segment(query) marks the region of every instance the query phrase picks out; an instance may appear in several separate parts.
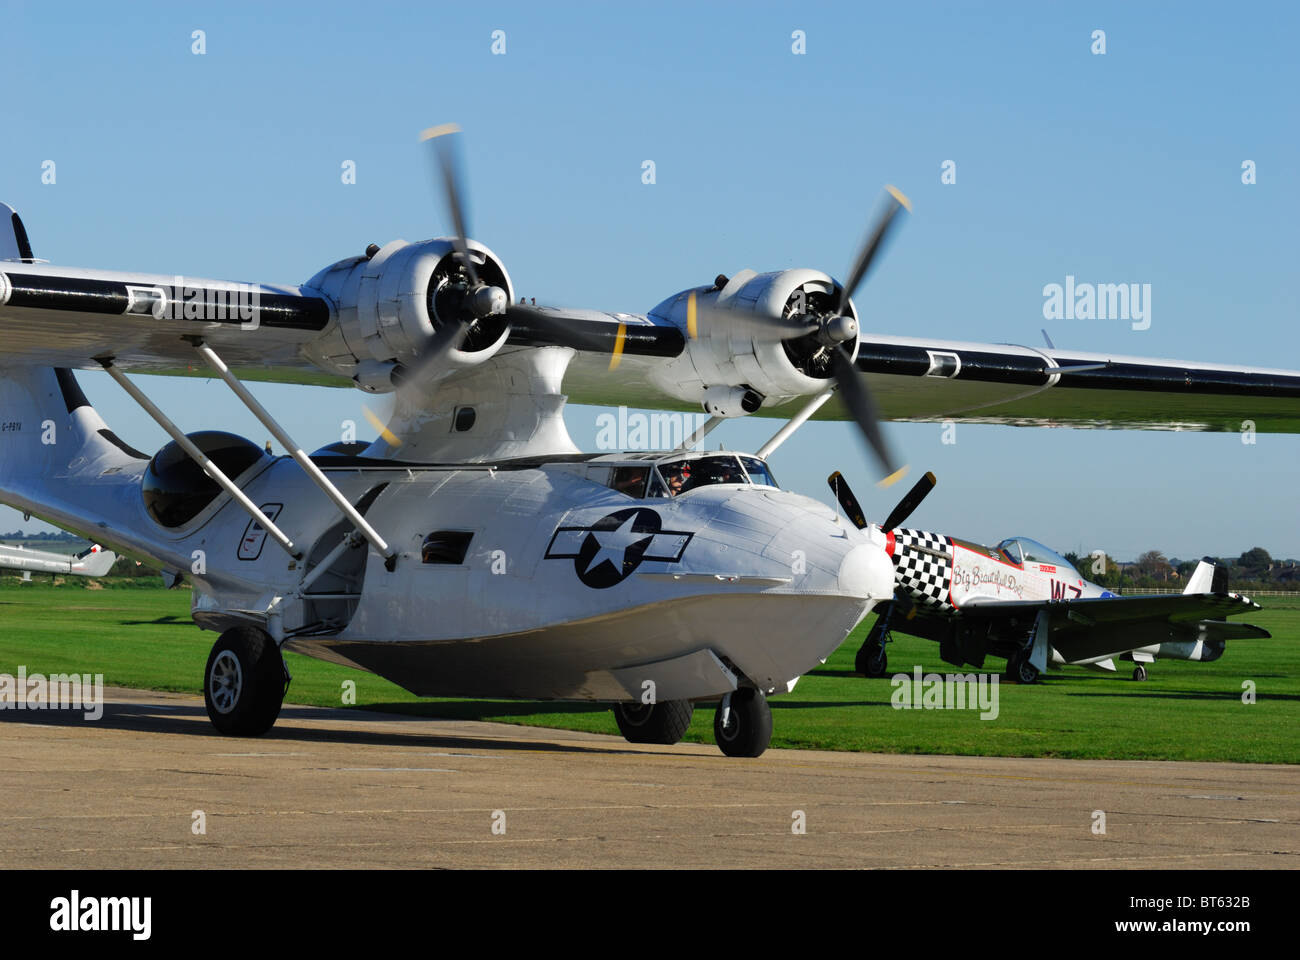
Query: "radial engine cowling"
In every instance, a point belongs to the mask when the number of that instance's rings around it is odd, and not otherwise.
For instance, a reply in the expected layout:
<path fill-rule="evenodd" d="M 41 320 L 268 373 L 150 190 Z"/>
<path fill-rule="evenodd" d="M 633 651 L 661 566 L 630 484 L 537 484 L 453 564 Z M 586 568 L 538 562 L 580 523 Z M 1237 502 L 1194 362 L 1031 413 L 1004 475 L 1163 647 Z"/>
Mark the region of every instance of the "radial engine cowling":
<path fill-rule="evenodd" d="M 729 327 L 724 323 L 698 323 L 696 337 L 688 337 L 686 350 L 672 362 L 650 374 L 660 387 L 669 393 L 706 404 L 710 392 L 722 387 L 748 387 L 762 396 L 764 406 L 773 406 L 793 398 L 818 393 L 826 388 L 833 375 L 831 347 L 814 333 L 788 340 L 764 339 Z M 687 303 L 692 292 L 702 310 L 715 303 L 720 307 L 777 317 L 803 317 L 814 331 L 813 321 L 834 317 L 841 288 L 829 275 L 808 268 L 758 274 L 745 269 L 729 280 L 720 290 L 714 287 L 683 291 L 651 310 L 651 317 L 669 320 L 688 332 Z M 856 359 L 857 335 L 841 344 Z M 856 312 L 851 302 L 845 313 L 856 321 Z"/>
<path fill-rule="evenodd" d="M 310 350 L 318 362 L 356 380 L 364 389 L 381 392 L 392 389 L 391 373 L 398 364 L 410 364 L 428 339 L 445 324 L 462 322 L 470 315 L 476 316 L 459 348 L 450 352 L 445 365 L 448 370 L 473 366 L 493 357 L 510 333 L 503 314 L 484 316 L 472 310 L 470 281 L 450 239 L 436 239 L 415 243 L 393 240 L 370 258 L 356 257 L 340 261 L 317 274 L 308 284 L 335 303 L 338 323 Z M 513 302 L 513 292 L 505 267 L 485 246 L 471 240 L 468 244 L 480 282 L 506 291 L 506 302 Z"/>

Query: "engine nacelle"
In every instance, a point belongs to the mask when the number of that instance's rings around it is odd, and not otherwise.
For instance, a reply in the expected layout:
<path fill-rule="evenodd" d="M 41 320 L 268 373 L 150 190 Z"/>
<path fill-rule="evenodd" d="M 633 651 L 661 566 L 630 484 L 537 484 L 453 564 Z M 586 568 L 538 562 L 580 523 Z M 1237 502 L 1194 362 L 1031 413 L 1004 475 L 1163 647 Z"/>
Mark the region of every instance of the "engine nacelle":
<path fill-rule="evenodd" d="M 761 274 L 743 270 L 723 285 L 683 291 L 655 307 L 650 316 L 674 323 L 687 333 L 687 347 L 680 356 L 650 372 L 650 376 L 663 391 L 708 406 L 720 390 L 740 388 L 758 393 L 766 407 L 824 391 L 833 375 L 831 349 L 814 334 L 785 341 L 760 339 L 746 332 L 726 329 L 725 324 L 699 324 L 698 337 L 689 336 L 687 309 L 688 298 L 693 292 L 701 309 L 711 304 L 776 317 L 797 315 L 827 317 L 834 315 L 841 288 L 829 275 L 812 269 L 794 269 Z M 753 411 L 728 403 L 720 415 L 738 416 Z M 841 344 L 856 359 L 857 336 Z M 846 313 L 856 321 L 856 312 L 851 302 Z"/>
<path fill-rule="evenodd" d="M 350 257 L 322 270 L 307 284 L 334 303 L 337 322 L 321 339 L 307 348 L 315 361 L 357 381 L 364 389 L 378 393 L 392 388 L 389 375 L 400 364 L 411 364 L 423 344 L 445 323 L 455 323 L 476 292 L 470 290 L 467 276 L 451 239 L 437 239 L 414 243 L 395 239 L 370 257 Z M 491 358 L 506 341 L 509 331 L 504 315 L 493 313 L 474 322 L 460 347 L 450 352 L 445 365 L 448 370 L 474 366 Z M 470 239 L 468 246 L 478 278 L 485 284 L 505 290 L 507 302 L 513 302 L 513 293 L 505 266 L 484 246 Z M 480 299 L 489 291 L 476 291 Z"/>

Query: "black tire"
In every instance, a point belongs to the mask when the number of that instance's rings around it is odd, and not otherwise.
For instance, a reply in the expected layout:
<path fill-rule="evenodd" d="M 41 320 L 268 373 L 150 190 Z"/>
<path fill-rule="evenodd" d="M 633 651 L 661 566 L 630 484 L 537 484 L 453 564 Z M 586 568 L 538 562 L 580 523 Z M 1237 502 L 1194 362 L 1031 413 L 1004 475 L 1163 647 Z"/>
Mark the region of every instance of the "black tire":
<path fill-rule="evenodd" d="M 740 688 L 731 695 L 728 722 L 725 730 L 722 723 L 723 707 L 721 702 L 715 714 L 714 727 L 715 739 L 723 754 L 732 757 L 759 757 L 769 745 L 772 731 L 772 720 L 770 707 L 763 692 L 752 688 Z"/>
<path fill-rule="evenodd" d="M 1027 655 L 1019 653 L 1012 656 L 1007 662 L 1007 670 L 1006 677 L 1009 682 L 1020 684 L 1033 684 L 1037 682 L 1040 676 L 1038 669 L 1031 664 Z"/>
<path fill-rule="evenodd" d="M 1144 665 L 1139 665 L 1133 670 L 1132 679 L 1135 681 L 1141 682 L 1147 680 L 1147 672 Z"/>
<path fill-rule="evenodd" d="M 694 704 L 687 700 L 670 700 L 652 704 L 630 703 L 615 703 L 614 708 L 615 718 L 621 734 L 630 743 L 671 745 L 679 742 L 689 727 L 693 716 Z"/>
<path fill-rule="evenodd" d="M 262 735 L 271 728 L 279 714 L 285 691 L 285 669 L 279 649 L 266 633 L 253 627 L 238 627 L 225 631 L 213 646 L 208 659 L 204 679 L 204 696 L 209 718 L 219 732 L 226 735 L 250 737 Z"/>
<path fill-rule="evenodd" d="M 857 672 L 867 677 L 876 678 L 885 676 L 887 671 L 887 655 L 882 633 L 873 628 L 857 653 L 855 660 L 855 667 Z"/>

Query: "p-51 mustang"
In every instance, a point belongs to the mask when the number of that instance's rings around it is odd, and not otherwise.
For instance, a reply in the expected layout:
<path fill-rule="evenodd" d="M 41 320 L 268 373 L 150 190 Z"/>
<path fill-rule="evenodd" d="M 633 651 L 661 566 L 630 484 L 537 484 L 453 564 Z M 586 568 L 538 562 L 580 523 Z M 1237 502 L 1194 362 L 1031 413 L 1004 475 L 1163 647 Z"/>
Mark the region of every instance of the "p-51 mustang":
<path fill-rule="evenodd" d="M 1046 668 L 1075 663 L 1114 673 L 1114 658 L 1135 661 L 1134 680 L 1146 679 L 1145 664 L 1161 658 L 1212 662 L 1223 654 L 1227 639 L 1270 637 L 1264 629 L 1221 619 L 1261 609 L 1257 603 L 1227 591 L 1227 570 L 1207 558 L 1199 563 L 1181 595 L 1121 596 L 1083 578 L 1070 561 L 1031 538 L 1009 538 L 991 548 L 949 536 L 900 526 L 935 485 L 934 475 L 927 472 L 882 525 L 886 549 L 895 564 L 896 597 L 885 605 L 855 658 L 857 671 L 873 678 L 886 675 L 886 645 L 892 630 L 939 642 L 941 658 L 955 665 L 983 666 L 987 654 L 1006 658 L 1009 679 L 1032 684 Z M 852 522 L 861 528 L 870 528 L 851 489 L 837 471 L 827 480 Z"/>
<path fill-rule="evenodd" d="M 741 271 L 674 295 L 645 315 L 523 307 L 499 258 L 468 236 L 452 130 L 426 132 L 451 213 L 454 236 L 415 243 L 396 240 L 327 266 L 302 286 L 273 286 L 39 265 L 15 213 L 0 275 L 0 500 L 193 580 L 195 622 L 218 633 L 203 679 L 209 717 L 224 734 L 259 735 L 274 724 L 287 685 L 281 648 L 376 672 L 419 694 L 612 701 L 621 732 L 632 742 L 674 743 L 683 735 L 697 701 L 719 701 L 713 727 L 723 753 L 756 757 L 770 741 L 768 700 L 829 655 L 875 605 L 894 596 L 894 567 L 880 530 L 860 530 L 820 503 L 777 488 L 766 458 L 812 415 L 855 420 L 888 473 L 896 472 L 877 420 L 922 419 L 1234 430 L 1249 416 L 1260 431 L 1300 430 L 1300 374 L 862 334 L 852 299 L 906 203 L 895 191 L 843 284 L 816 270 Z M 394 411 L 375 442 L 304 452 L 244 385 L 254 379 L 357 387 L 394 396 Z M 127 374 L 185 374 L 198 364 L 218 374 L 292 456 L 275 458 L 247 440 L 214 431 L 187 435 Z M 674 451 L 588 456 L 573 445 L 561 416 L 565 402 L 707 411 L 712 419 Z M 151 458 L 120 439 L 88 404 L 71 369 L 104 369 L 173 439 Z M 757 414 L 790 419 L 755 455 L 689 452 L 705 433 L 727 418 Z"/>
<path fill-rule="evenodd" d="M 0 544 L 0 568 L 24 571 L 25 579 L 29 579 L 32 572 L 98 577 L 106 576 L 118 557 L 111 551 L 105 550 L 97 543 L 77 555 L 68 555 Z"/>

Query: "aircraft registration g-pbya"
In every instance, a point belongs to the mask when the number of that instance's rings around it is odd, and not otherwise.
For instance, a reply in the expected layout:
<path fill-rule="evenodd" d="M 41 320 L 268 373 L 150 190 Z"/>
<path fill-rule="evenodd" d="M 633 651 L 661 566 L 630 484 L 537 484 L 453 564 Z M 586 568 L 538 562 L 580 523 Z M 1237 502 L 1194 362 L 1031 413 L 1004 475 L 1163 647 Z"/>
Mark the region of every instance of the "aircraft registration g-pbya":
<path fill-rule="evenodd" d="M 1257 602 L 1227 591 L 1227 570 L 1208 558 L 1198 564 L 1181 595 L 1120 595 L 1085 579 L 1069 560 L 1037 541 L 1023 537 L 1007 538 L 992 548 L 947 535 L 900 526 L 935 485 L 935 475 L 927 472 L 879 528 L 895 567 L 896 595 L 882 610 L 855 658 L 858 672 L 870 677 L 883 677 L 887 670 L 886 645 L 893 631 L 939 642 L 941 657 L 950 664 L 982 667 L 988 654 L 1006 658 L 1008 679 L 1033 684 L 1046 668 L 1074 664 L 1114 673 L 1116 657 L 1135 662 L 1134 680 L 1146 680 L 1145 664 L 1161 658 L 1209 662 L 1222 656 L 1227 639 L 1270 637 L 1264 629 L 1221 619 L 1261 609 Z M 836 471 L 827 480 L 850 519 L 861 528 L 870 529 L 846 480 Z"/>
<path fill-rule="evenodd" d="M 671 296 L 645 315 L 524 307 L 498 257 L 468 236 L 451 129 L 425 132 L 446 192 L 455 235 L 416 243 L 396 240 L 328 265 L 303 285 L 259 285 L 38 264 L 16 212 L 0 244 L 0 381 L 0 500 L 193 580 L 195 623 L 218 634 L 202 682 L 209 716 L 223 734 L 260 735 L 275 723 L 287 685 L 282 648 L 375 672 L 418 694 L 609 701 L 628 741 L 673 744 L 684 734 L 696 702 L 718 701 L 713 730 L 724 754 L 757 757 L 771 739 L 770 694 L 791 690 L 798 677 L 829 656 L 871 609 L 895 596 L 894 565 L 880 528 L 860 529 L 815 500 L 779 489 L 766 458 L 811 415 L 855 420 L 889 474 L 896 472 L 877 421 L 894 419 L 1236 431 L 1247 417 L 1262 431 L 1300 431 L 1300 373 L 864 334 L 852 299 L 907 201 L 895 190 L 843 283 L 818 270 L 741 271 Z M 344 386 L 394 395 L 394 411 L 376 441 L 305 452 L 244 386 L 249 379 Z M 675 451 L 596 456 L 580 453 L 564 428 L 564 402 L 706 411 L 712 418 Z M 276 458 L 247 440 L 219 432 L 188 433 L 147 397 L 130 373 L 190 375 L 197 364 L 217 374 L 292 455 Z M 105 425 L 77 386 L 74 369 L 105 370 L 172 438 L 150 458 Z M 746 414 L 789 419 L 754 455 L 691 450 L 717 423 Z"/>

